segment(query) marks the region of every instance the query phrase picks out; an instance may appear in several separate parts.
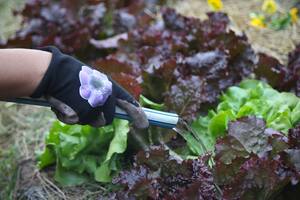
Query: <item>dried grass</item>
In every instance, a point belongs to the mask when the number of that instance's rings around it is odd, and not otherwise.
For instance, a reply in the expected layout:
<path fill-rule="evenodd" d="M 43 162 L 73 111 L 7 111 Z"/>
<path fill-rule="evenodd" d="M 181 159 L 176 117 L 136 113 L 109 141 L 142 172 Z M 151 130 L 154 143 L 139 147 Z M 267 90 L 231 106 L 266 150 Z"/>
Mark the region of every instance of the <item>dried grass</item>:
<path fill-rule="evenodd" d="M 42 200 L 44 199 L 51 200 L 74 200 L 97 199 L 100 195 L 105 193 L 106 189 L 99 184 L 94 183 L 73 187 L 61 187 L 57 185 L 53 179 L 55 168 L 51 167 L 45 170 L 39 171 L 36 165 L 35 158 L 35 151 L 43 149 L 45 135 L 54 120 L 56 119 L 53 113 L 48 108 L 19 105 L 8 103 L 0 103 L 0 199 Z M 6 188 L 1 188 L 1 183 L 7 183 L 8 180 L 13 185 Z M 1 171 L 2 167 L 7 170 Z M 8 151 L 14 151 L 9 154 Z M 11 193 L 11 197 L 7 196 Z"/>
<path fill-rule="evenodd" d="M 288 56 L 288 52 L 291 52 L 295 47 L 295 45 L 300 43 L 300 23 L 299 23 L 284 30 L 278 31 L 267 29 L 259 29 L 249 26 L 249 14 L 252 12 L 256 12 L 260 11 L 261 5 L 262 0 L 223 0 L 224 4 L 224 12 L 228 13 L 232 23 L 232 29 L 238 32 L 245 32 L 254 48 L 258 52 L 262 52 L 266 53 L 275 57 L 285 64 L 287 63 Z M 177 10 L 177 11 L 187 16 L 198 17 L 202 19 L 207 18 L 205 13 L 210 11 L 210 10 L 205 0 L 183 0 L 172 6 Z M 293 0 L 284 0 L 280 5 L 280 9 L 286 10 L 292 6 Z"/>
<path fill-rule="evenodd" d="M 45 134 L 53 121 L 55 119 L 52 113 L 48 109 L 37 107 L 18 105 L 7 103 L 0 103 L 0 149 L 2 153 L 0 156 L 0 160 L 5 161 L 6 166 L 2 166 L 4 169 L 10 166 L 15 166 L 11 168 L 16 170 L 2 175 L 0 171 L 0 177 L 6 177 L 11 179 L 10 181 L 15 183 L 14 187 L 11 187 L 9 192 L 13 193 L 12 198 L 17 199 L 29 190 L 33 187 L 37 187 L 41 185 L 36 176 L 35 154 L 35 150 L 43 148 L 43 143 Z M 8 151 L 13 151 L 12 155 L 14 158 L 10 158 L 1 157 L 1 155 L 6 155 Z M 5 194 L 0 190 L 1 195 L 4 199 Z M 18 176 L 13 176 L 15 172 Z M 5 180 L 0 180 L 1 182 Z"/>

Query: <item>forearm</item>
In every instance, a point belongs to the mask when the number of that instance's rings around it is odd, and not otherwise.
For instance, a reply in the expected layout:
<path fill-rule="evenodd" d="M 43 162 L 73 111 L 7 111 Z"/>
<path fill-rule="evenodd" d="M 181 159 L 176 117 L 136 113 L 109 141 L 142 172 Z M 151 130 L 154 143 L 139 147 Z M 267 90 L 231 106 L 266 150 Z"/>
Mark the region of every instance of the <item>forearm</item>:
<path fill-rule="evenodd" d="M 0 49 L 0 97 L 8 98 L 13 97 L 30 96 L 34 91 L 42 79 L 50 63 L 52 55 L 51 53 L 39 50 L 23 49 Z"/>

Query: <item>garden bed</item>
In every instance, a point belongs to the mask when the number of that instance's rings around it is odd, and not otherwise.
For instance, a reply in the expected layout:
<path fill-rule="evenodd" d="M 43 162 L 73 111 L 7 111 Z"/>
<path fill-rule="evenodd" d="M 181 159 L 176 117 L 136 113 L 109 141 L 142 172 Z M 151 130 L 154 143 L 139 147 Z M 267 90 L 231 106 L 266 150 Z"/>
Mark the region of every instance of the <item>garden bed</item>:
<path fill-rule="evenodd" d="M 160 16 L 156 14 L 157 6 L 140 4 L 133 6 L 128 0 L 128 5 L 118 4 L 109 15 L 94 15 L 96 11 L 103 12 L 103 5 L 94 7 L 98 1 L 91 1 L 90 7 L 85 7 L 84 16 L 75 17 L 76 24 L 66 18 L 73 15 L 57 8 L 56 4 L 40 3 L 29 5 L 23 14 L 29 24 L 34 23 L 33 19 L 41 21 L 38 28 L 32 26 L 18 34 L 4 46 L 32 48 L 41 45 L 55 44 L 66 52 L 76 56 L 111 75 L 137 98 L 142 94 L 158 104 L 142 101 L 144 106 L 176 112 L 189 122 L 198 135 L 195 140 L 191 132 L 180 136 L 174 132 L 154 127 L 142 132 L 134 129 L 124 122 L 115 121 L 113 125 L 98 130 L 79 126 L 68 126 L 55 122 L 45 142 L 44 137 L 54 119 L 52 114 L 46 109 L 6 104 L 1 104 L 1 112 L 2 122 L 0 138 L 1 156 L 1 182 L 10 182 L 1 193 L 17 199 L 117 199 L 131 198 L 174 199 L 217 199 L 222 196 L 226 199 L 291 199 L 291 194 L 297 195 L 296 190 L 299 177 L 299 113 L 300 103 L 296 96 L 300 94 L 299 73 L 299 50 L 293 51 L 299 41 L 298 24 L 283 31 L 259 30 L 247 26 L 248 10 L 256 10 L 257 1 L 241 1 L 237 4 L 230 0 L 226 0 L 224 10 L 228 13 L 229 18 L 223 13 L 210 13 L 208 18 L 201 20 L 182 16 L 171 9 L 163 9 L 157 13 L 162 13 L 163 26 Z M 198 1 L 187 1 L 172 5 L 185 15 L 202 16 L 207 11 L 205 3 Z M 97 41 L 128 31 L 128 36 L 119 41 L 118 46 L 99 47 Z M 105 141 L 94 146 L 105 150 L 95 152 L 90 143 L 68 143 L 69 136 L 90 141 Z M 51 14 L 58 14 L 62 17 L 53 21 L 40 13 L 38 4 Z M 48 26 L 57 28 L 52 35 L 46 32 L 39 31 Z M 57 23 L 67 25 L 65 30 L 53 25 Z M 249 40 L 244 36 L 236 33 L 245 30 Z M 52 142 L 51 137 L 60 137 L 60 142 Z M 39 157 L 36 162 L 35 150 L 40 150 Z M 79 37 L 79 43 L 68 43 Z M 228 27 L 235 28 L 235 32 L 229 31 Z M 74 36 L 73 30 L 81 29 Z M 244 80 L 249 78 L 263 81 Z"/>

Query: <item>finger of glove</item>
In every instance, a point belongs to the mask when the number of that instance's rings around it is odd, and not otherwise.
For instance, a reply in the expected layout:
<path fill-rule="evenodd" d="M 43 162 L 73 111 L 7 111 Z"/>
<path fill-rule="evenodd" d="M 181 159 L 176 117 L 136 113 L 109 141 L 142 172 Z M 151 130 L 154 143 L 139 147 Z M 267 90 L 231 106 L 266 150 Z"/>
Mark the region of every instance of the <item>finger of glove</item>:
<path fill-rule="evenodd" d="M 134 126 L 135 127 L 139 129 L 144 129 L 149 127 L 149 122 L 145 113 L 140 106 L 136 106 L 130 103 L 125 100 L 121 99 L 117 99 L 116 101 L 118 106 L 124 110 L 131 118 Z"/>
<path fill-rule="evenodd" d="M 79 122 L 79 118 L 76 112 L 70 107 L 61 101 L 53 97 L 49 96 L 47 97 L 46 98 L 48 102 L 49 102 L 51 106 L 51 110 L 55 113 L 58 119 L 64 123 L 69 124 L 75 124 Z"/>
<path fill-rule="evenodd" d="M 110 80 L 113 84 L 113 88 L 115 97 L 118 99 L 126 100 L 128 102 L 136 106 L 137 107 L 139 107 L 139 105 L 137 101 L 136 101 L 132 95 L 131 95 L 123 88 L 117 83 L 114 80 L 110 79 Z"/>
<path fill-rule="evenodd" d="M 113 80 L 111 80 L 113 84 L 114 90 L 114 94 L 116 98 L 116 104 L 126 112 L 132 118 L 134 126 L 139 129 L 144 129 L 148 127 L 149 126 L 149 122 L 146 115 L 142 109 L 137 101 L 124 89 L 117 83 Z"/>
<path fill-rule="evenodd" d="M 73 124 L 79 124 L 86 125 L 81 123 L 77 114 L 73 109 L 66 104 L 59 100 L 55 98 L 50 96 L 51 97 L 46 97 L 46 98 L 51 105 L 51 109 L 56 115 L 56 116 L 61 122 L 72 125 Z M 99 116 L 96 120 L 89 123 L 87 124 L 95 127 L 100 127 L 105 125 L 106 123 L 106 121 L 103 113 L 101 112 Z"/>
<path fill-rule="evenodd" d="M 89 124 L 90 125 L 97 128 L 100 127 L 105 126 L 106 124 L 106 120 L 103 112 L 101 112 L 98 118 L 94 121 Z"/>

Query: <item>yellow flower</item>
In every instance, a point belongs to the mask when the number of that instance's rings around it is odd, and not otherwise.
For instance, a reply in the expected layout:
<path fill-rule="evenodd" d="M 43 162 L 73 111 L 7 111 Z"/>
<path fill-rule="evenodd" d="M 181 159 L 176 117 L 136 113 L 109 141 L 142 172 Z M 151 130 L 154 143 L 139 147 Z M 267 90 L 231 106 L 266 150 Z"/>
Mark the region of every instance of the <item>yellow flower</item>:
<path fill-rule="evenodd" d="M 256 15 L 258 16 L 251 16 L 251 18 L 250 25 L 254 27 L 261 28 L 265 28 L 266 26 L 265 21 L 265 17 L 260 15 Z"/>
<path fill-rule="evenodd" d="M 267 13 L 270 14 L 274 14 L 277 10 L 277 3 L 273 0 L 264 0 L 262 7 L 262 10 Z"/>
<path fill-rule="evenodd" d="M 292 8 L 289 13 L 290 13 L 291 18 L 292 22 L 293 23 L 297 23 L 298 19 L 298 9 L 296 8 Z"/>
<path fill-rule="evenodd" d="M 217 11 L 221 10 L 223 7 L 223 5 L 222 0 L 207 0 L 208 5 L 210 6 L 212 10 Z"/>

